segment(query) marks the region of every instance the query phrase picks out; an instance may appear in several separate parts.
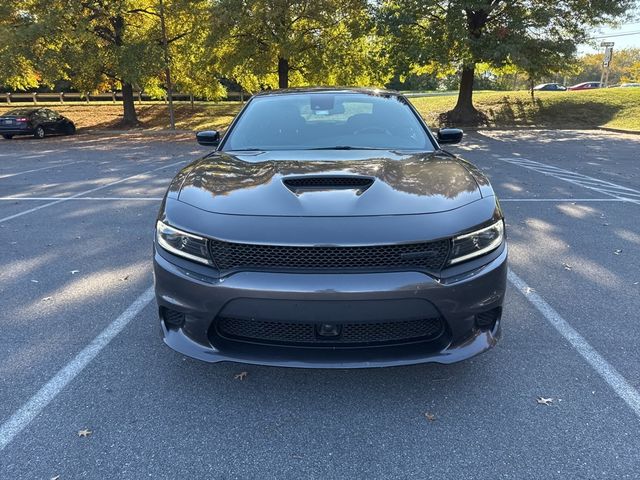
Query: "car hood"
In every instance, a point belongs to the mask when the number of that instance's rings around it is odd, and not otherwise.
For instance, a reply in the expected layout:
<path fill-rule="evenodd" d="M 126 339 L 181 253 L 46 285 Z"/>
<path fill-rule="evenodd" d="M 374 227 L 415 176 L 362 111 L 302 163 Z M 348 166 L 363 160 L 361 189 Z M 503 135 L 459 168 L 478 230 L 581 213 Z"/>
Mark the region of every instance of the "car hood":
<path fill-rule="evenodd" d="M 356 216 L 418 214 L 442 212 L 458 208 L 482 198 L 479 185 L 477 171 L 455 157 L 444 152 L 412 153 L 366 150 L 332 151 L 284 151 L 235 153 L 217 152 L 184 168 L 169 189 L 180 201 L 206 211 L 234 215 L 291 216 Z"/>

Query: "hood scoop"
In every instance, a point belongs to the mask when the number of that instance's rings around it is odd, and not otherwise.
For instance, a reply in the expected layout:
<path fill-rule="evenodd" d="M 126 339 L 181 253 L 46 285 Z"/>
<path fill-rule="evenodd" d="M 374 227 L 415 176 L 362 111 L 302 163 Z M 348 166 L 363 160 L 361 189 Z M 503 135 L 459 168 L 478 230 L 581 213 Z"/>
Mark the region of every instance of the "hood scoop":
<path fill-rule="evenodd" d="M 300 194 L 313 191 L 346 190 L 357 190 L 359 195 L 366 190 L 373 184 L 375 178 L 351 175 L 341 176 L 316 176 L 308 175 L 297 177 L 288 177 L 283 180 L 284 185 L 295 194 Z"/>

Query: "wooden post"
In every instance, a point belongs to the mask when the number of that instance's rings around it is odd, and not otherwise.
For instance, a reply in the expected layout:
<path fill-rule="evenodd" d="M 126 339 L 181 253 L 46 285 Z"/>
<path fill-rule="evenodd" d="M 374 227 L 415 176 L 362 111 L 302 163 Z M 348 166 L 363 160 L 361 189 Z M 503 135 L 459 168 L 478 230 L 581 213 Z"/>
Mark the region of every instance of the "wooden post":
<path fill-rule="evenodd" d="M 194 96 L 191 92 L 190 97 L 190 102 L 192 109 L 194 106 Z"/>
<path fill-rule="evenodd" d="M 116 104 L 116 92 L 114 91 L 112 91 L 112 103 Z"/>
<path fill-rule="evenodd" d="M 11 104 L 11 93 L 7 92 L 6 95 L 6 102 L 7 104 Z"/>
<path fill-rule="evenodd" d="M 37 92 L 33 92 L 32 95 L 32 99 L 34 104 L 37 104 Z"/>
<path fill-rule="evenodd" d="M 137 92 L 138 96 L 138 103 L 141 104 L 142 104 L 142 99 L 141 92 L 140 90 Z"/>
<path fill-rule="evenodd" d="M 87 91 L 85 95 L 86 101 L 86 103 L 89 104 L 90 100 L 89 94 Z"/>
<path fill-rule="evenodd" d="M 64 104 L 64 93 L 62 92 L 59 93 L 59 98 L 60 104 Z"/>

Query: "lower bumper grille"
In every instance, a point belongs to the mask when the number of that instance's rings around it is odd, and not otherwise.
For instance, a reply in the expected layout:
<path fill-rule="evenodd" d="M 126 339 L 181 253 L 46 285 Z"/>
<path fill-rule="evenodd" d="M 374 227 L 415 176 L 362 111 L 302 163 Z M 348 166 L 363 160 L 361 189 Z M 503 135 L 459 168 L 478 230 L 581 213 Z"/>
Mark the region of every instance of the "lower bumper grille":
<path fill-rule="evenodd" d="M 223 338 L 241 342 L 276 345 L 284 345 L 318 347 L 343 346 L 370 346 L 399 344 L 433 340 L 439 337 L 444 332 L 444 323 L 441 318 L 389 322 L 367 323 L 353 323 L 331 324 L 331 335 L 323 334 L 323 324 L 311 324 L 253 320 L 230 318 L 218 318 L 216 323 L 218 335 Z"/>

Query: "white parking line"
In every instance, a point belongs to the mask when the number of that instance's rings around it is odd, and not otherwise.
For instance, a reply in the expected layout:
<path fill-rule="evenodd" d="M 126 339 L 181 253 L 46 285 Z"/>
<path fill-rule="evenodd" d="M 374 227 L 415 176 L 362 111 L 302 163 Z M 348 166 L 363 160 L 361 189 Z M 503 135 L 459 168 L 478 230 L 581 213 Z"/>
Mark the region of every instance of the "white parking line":
<path fill-rule="evenodd" d="M 640 418 L 640 393 L 610 364 L 591 346 L 583 336 L 579 333 L 550 305 L 539 295 L 534 291 L 518 276 L 512 270 L 508 271 L 508 279 L 560 334 L 589 364 L 633 411 Z"/>
<path fill-rule="evenodd" d="M 0 174 L 0 179 L 8 178 L 25 174 L 31 173 L 48 169 L 63 167 L 68 165 L 80 163 L 79 161 L 73 161 L 71 162 L 61 163 L 40 168 L 23 171 L 7 174 Z"/>
<path fill-rule="evenodd" d="M 614 198 L 640 204 L 640 191 L 632 188 L 626 187 L 610 182 L 585 175 L 550 165 L 520 157 L 498 157 L 499 160 L 529 169 L 545 175 L 583 187 Z"/>
<path fill-rule="evenodd" d="M 151 286 L 131 304 L 123 313 L 110 324 L 88 345 L 60 370 L 18 410 L 6 421 L 0 427 L 0 452 L 21 432 L 25 429 L 44 408 L 110 343 L 130 322 L 144 308 L 149 304 L 154 297 L 154 290 Z"/>
<path fill-rule="evenodd" d="M 119 200 L 126 201 L 158 201 L 162 200 L 162 197 L 21 197 L 0 197 L 0 201 L 40 201 L 63 200 L 71 200 L 76 201 L 80 200 L 99 201 Z"/>
<path fill-rule="evenodd" d="M 42 209 L 94 192 L 122 183 L 136 177 L 148 174 L 160 170 L 181 164 L 186 162 L 186 160 L 175 162 L 175 163 L 164 165 L 160 167 L 136 174 L 101 186 L 81 192 L 71 196 L 58 199 L 49 203 L 44 204 L 0 219 L 0 223 L 5 222 Z"/>
<path fill-rule="evenodd" d="M 624 198 L 556 198 L 499 198 L 500 202 L 561 202 L 577 202 L 581 203 L 588 202 L 609 202 L 636 203 L 635 201 Z"/>

